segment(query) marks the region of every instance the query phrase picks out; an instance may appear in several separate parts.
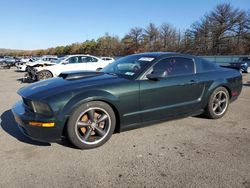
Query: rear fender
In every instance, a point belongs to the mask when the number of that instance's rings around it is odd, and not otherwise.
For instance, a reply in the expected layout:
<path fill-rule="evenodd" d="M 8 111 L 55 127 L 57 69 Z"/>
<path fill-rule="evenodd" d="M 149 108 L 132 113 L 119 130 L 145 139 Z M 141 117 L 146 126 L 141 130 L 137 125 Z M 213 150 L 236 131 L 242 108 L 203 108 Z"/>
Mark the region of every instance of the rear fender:
<path fill-rule="evenodd" d="M 207 90 L 207 91 L 203 97 L 204 97 L 204 99 L 202 105 L 204 109 L 207 105 L 209 101 L 210 97 L 216 88 L 220 87 L 224 87 L 228 90 L 230 97 L 231 95 L 231 90 L 230 86 L 227 81 L 226 79 L 219 79 L 221 80 L 217 80 L 211 84 Z"/>

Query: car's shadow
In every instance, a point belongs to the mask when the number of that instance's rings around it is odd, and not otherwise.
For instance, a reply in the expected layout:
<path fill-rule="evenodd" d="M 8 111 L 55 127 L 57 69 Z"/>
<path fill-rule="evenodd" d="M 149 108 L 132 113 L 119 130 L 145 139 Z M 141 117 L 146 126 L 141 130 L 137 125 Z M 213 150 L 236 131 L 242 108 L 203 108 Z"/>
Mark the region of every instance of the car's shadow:
<path fill-rule="evenodd" d="M 21 132 L 18 127 L 16 123 L 13 115 L 11 111 L 12 110 L 8 110 L 1 114 L 1 119 L 0 123 L 3 130 L 7 133 L 15 138 L 20 141 L 28 144 L 40 146 L 49 146 L 52 144 L 46 143 L 44 143 L 32 140 L 21 133 Z"/>
<path fill-rule="evenodd" d="M 1 115 L 0 124 L 0 125 L 4 131 L 18 140 L 25 143 L 33 145 L 42 146 L 51 146 L 51 144 L 50 143 L 46 143 L 35 141 L 29 138 L 22 134 L 22 132 L 20 131 L 12 113 L 11 110 L 7 110 Z M 65 138 L 61 140 L 63 141 L 57 143 L 57 144 L 74 149 L 78 149 L 72 145 L 69 141 L 69 140 Z"/>
<path fill-rule="evenodd" d="M 16 80 L 19 81 L 21 83 L 34 83 L 34 81 L 32 79 L 20 78 Z"/>

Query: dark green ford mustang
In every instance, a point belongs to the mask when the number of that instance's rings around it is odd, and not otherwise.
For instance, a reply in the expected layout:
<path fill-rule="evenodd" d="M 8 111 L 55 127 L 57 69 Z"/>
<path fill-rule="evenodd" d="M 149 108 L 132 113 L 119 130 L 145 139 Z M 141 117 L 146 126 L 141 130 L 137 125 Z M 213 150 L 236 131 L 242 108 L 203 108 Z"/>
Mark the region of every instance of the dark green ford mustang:
<path fill-rule="evenodd" d="M 104 144 L 111 136 L 114 131 L 118 132 L 129 129 L 142 126 L 169 119 L 180 117 L 196 115 L 204 113 L 208 118 L 221 118 L 226 112 L 230 103 L 238 97 L 242 88 L 242 77 L 239 71 L 220 67 L 214 64 L 193 56 L 174 53 L 142 53 L 128 56 L 120 59 L 109 65 L 100 72 L 79 72 L 63 73 L 59 77 L 39 82 L 20 89 L 18 93 L 23 99 L 15 105 L 12 110 L 16 120 L 19 126 L 24 133 L 33 139 L 41 141 L 50 142 L 57 141 L 66 135 L 75 146 L 84 149 L 93 148 Z"/>

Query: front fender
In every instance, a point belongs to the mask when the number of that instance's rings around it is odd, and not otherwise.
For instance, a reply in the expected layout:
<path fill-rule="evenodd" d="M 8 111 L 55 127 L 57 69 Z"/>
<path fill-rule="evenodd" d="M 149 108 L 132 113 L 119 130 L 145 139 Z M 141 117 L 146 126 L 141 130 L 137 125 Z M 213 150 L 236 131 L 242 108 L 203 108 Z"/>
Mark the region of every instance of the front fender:
<path fill-rule="evenodd" d="M 73 112 L 75 109 L 81 105 L 90 101 L 98 101 L 98 100 L 106 102 L 112 104 L 117 110 L 119 100 L 117 99 L 119 98 L 110 93 L 106 91 L 102 90 L 97 90 L 99 91 L 91 91 L 77 94 L 77 95 L 73 97 L 67 102 L 63 108 L 60 113 L 61 115 L 69 117 Z"/>

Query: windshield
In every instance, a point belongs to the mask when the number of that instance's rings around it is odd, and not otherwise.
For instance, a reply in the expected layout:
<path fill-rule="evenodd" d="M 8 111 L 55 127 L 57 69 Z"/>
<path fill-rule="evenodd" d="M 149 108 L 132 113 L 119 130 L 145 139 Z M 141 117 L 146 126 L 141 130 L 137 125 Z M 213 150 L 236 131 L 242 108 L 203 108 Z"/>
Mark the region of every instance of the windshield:
<path fill-rule="evenodd" d="M 62 61 L 67 58 L 67 56 L 63 56 L 65 57 L 62 57 L 52 62 L 58 64 Z"/>
<path fill-rule="evenodd" d="M 113 74 L 124 77 L 130 79 L 136 78 L 139 75 L 148 67 L 155 58 L 152 57 L 144 56 L 140 54 L 141 55 L 132 55 L 121 58 L 110 64 L 101 70 L 103 72 Z"/>

